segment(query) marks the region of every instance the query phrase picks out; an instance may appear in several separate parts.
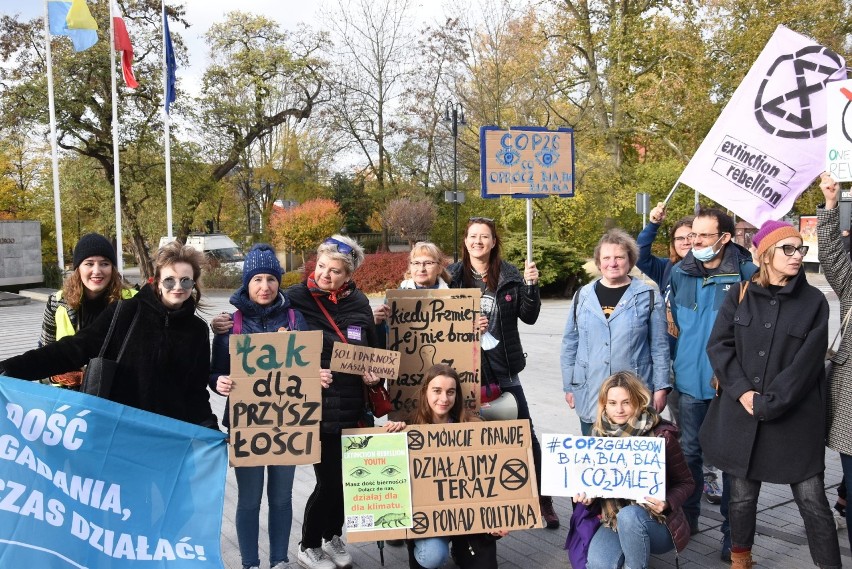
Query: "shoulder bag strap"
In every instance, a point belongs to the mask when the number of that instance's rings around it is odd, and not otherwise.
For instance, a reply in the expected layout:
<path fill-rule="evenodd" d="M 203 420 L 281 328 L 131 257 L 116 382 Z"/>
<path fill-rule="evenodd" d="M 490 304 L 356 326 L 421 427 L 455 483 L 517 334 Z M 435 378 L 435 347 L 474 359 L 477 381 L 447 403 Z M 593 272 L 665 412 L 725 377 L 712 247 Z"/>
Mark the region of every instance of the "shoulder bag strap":
<path fill-rule="evenodd" d="M 295 331 L 296 329 L 296 325 L 295 310 L 291 308 L 288 309 L 288 313 L 289 327 L 290 331 Z"/>
<path fill-rule="evenodd" d="M 133 319 L 129 328 L 126 333 L 125 338 L 123 342 L 118 355 L 115 362 L 119 362 L 121 358 L 134 329 L 137 322 L 140 316 L 141 306 L 137 305 L 137 309 Z"/>
<path fill-rule="evenodd" d="M 841 328 L 837 332 L 829 347 L 829 351 L 834 351 L 834 348 L 837 341 L 841 336 L 845 336 L 846 332 L 850 319 L 850 315 L 852 315 L 852 306 L 846 314 L 842 322 Z"/>
<path fill-rule="evenodd" d="M 122 301 L 120 300 L 116 303 L 116 308 L 111 321 L 108 331 L 98 355 L 98 357 L 103 358 L 107 347 L 110 341 L 116 324 L 117 318 L 122 306 Z"/>
<path fill-rule="evenodd" d="M 315 301 L 337 334 L 341 339 L 342 343 L 348 343 L 347 339 L 342 333 L 337 325 L 331 317 L 327 310 L 316 296 L 312 296 Z"/>

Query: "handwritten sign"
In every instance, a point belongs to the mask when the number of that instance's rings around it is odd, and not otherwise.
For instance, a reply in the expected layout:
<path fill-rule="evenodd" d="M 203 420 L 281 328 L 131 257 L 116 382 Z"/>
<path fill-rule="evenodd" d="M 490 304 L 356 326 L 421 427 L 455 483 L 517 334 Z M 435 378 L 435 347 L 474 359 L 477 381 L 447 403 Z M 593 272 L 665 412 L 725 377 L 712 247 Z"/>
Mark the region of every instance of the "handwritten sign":
<path fill-rule="evenodd" d="M 393 528 L 411 528 L 412 516 L 407 438 L 405 433 L 383 433 L 371 435 L 343 435 L 342 440 L 342 467 L 343 475 L 345 524 L 348 532 Z"/>
<path fill-rule="evenodd" d="M 410 420 L 418 404 L 417 394 L 426 371 L 436 363 L 445 363 L 454 367 L 460 376 L 462 387 L 462 396 L 468 409 L 475 411 L 479 410 L 480 392 L 480 359 L 479 336 L 477 325 L 481 292 L 477 289 L 421 289 L 417 290 L 387 290 L 387 303 L 392 311 L 387 321 L 389 328 L 388 349 L 400 352 L 399 378 L 389 382 L 389 392 L 393 405 L 390 417 L 395 420 Z"/>
<path fill-rule="evenodd" d="M 231 425 L 229 458 L 232 466 L 283 465 L 310 464 L 320 461 L 319 424 L 321 417 L 321 386 L 319 377 L 322 331 L 283 332 L 230 336 L 231 378 L 234 383 L 229 399 L 229 408 Z"/>
<path fill-rule="evenodd" d="M 339 342 L 334 342 L 330 367 L 332 371 L 342 372 L 359 375 L 369 372 L 376 374 L 378 377 L 395 379 L 399 376 L 400 356 L 399 352 L 368 347 Z"/>
<path fill-rule="evenodd" d="M 539 509 L 537 485 L 531 446 L 529 420 L 516 421 L 480 422 L 440 425 L 411 425 L 407 430 L 413 509 L 410 529 L 389 527 L 381 530 L 348 532 L 347 539 L 353 542 L 386 539 L 405 539 L 489 532 L 498 530 L 527 529 L 543 527 Z M 382 432 L 378 429 L 344 430 L 343 434 L 364 436 Z"/>
<path fill-rule="evenodd" d="M 826 87 L 826 91 L 828 108 L 826 156 L 826 171 L 830 173 L 834 179 L 841 182 L 846 181 L 852 181 L 852 80 L 830 82 Z"/>
<path fill-rule="evenodd" d="M 506 195 L 514 197 L 532 198 L 553 196 L 574 197 L 574 151 L 573 130 L 569 128 L 550 130 L 539 127 L 513 127 L 509 130 L 503 130 L 493 126 L 482 126 L 480 132 L 481 168 L 481 192 L 483 198 L 492 198 Z"/>
<path fill-rule="evenodd" d="M 543 434 L 542 439 L 542 494 L 554 496 L 573 496 L 578 493 L 585 493 L 589 496 L 609 498 L 621 498 L 644 501 L 645 497 L 665 498 L 666 492 L 665 479 L 665 439 L 656 437 L 607 437 L 579 436 L 563 434 Z"/>

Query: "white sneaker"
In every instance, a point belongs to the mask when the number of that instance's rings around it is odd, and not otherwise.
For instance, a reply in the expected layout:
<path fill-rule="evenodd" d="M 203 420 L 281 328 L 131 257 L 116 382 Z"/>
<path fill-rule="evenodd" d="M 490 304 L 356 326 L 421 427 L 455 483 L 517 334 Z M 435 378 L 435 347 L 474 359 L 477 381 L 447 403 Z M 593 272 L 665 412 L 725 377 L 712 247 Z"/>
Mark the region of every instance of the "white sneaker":
<path fill-rule="evenodd" d="M 307 548 L 303 550 L 300 548 L 297 558 L 298 564 L 307 569 L 336 569 L 336 565 L 324 552 L 322 548 Z"/>
<path fill-rule="evenodd" d="M 347 569 L 351 568 L 352 558 L 350 554 L 346 552 L 345 545 L 339 536 L 334 536 L 331 540 L 327 541 L 323 540 L 322 550 L 333 562 L 338 569 Z"/>
<path fill-rule="evenodd" d="M 836 526 L 838 530 L 846 529 L 847 523 L 845 517 L 840 515 L 840 513 L 835 510 L 834 513 L 834 519 Z"/>

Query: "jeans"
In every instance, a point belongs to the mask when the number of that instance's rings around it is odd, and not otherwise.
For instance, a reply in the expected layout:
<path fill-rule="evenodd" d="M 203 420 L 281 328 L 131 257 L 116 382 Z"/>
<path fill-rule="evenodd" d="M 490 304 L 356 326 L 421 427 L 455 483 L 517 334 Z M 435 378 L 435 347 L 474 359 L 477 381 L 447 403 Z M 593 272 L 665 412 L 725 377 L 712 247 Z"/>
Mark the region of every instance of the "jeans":
<path fill-rule="evenodd" d="M 693 492 L 687 499 L 683 505 L 683 510 L 691 525 L 696 525 L 700 513 L 700 502 L 703 492 L 704 483 L 703 472 L 703 461 L 701 448 L 699 440 L 699 432 L 707 412 L 711 400 L 704 400 L 696 399 L 685 393 L 680 393 L 678 399 L 681 436 L 680 444 L 686 461 L 695 482 L 695 487 Z"/>
<path fill-rule="evenodd" d="M 836 529 L 830 507 L 826 498 L 822 472 L 810 478 L 790 485 L 794 498 L 804 522 L 805 530 L 812 559 L 817 566 L 825 569 L 842 567 Z M 750 549 L 754 541 L 758 498 L 762 482 L 729 475 L 727 481 L 730 488 L 730 501 L 729 505 L 732 546 Z"/>
<path fill-rule="evenodd" d="M 519 383 L 501 387 L 501 391 L 510 393 L 515 397 L 518 408 L 518 419 L 530 419 L 531 441 L 535 469 L 537 477 L 539 494 L 541 490 L 541 468 L 542 460 L 541 447 L 538 439 L 535 433 L 531 418 L 528 404 L 522 387 Z"/>
<path fill-rule="evenodd" d="M 449 546 L 450 542 L 450 537 L 432 537 L 414 540 L 414 555 L 417 562 L 425 569 L 436 569 L 442 566 L 448 561 L 450 554 Z"/>
<path fill-rule="evenodd" d="M 266 484 L 268 503 L 268 529 L 270 549 L 270 566 L 282 562 L 288 562 L 288 550 L 292 518 L 292 489 L 295 470 L 295 466 L 257 466 L 255 467 L 235 467 L 235 473 L 238 489 L 238 496 L 235 522 L 242 564 L 245 567 L 260 565 L 258 549 L 259 525 L 259 516 L 264 484 L 264 474 L 269 472 Z"/>
<path fill-rule="evenodd" d="M 617 531 L 601 526 L 591 540 L 587 558 L 587 569 L 647 569 L 651 554 L 663 554 L 675 548 L 671 534 L 665 525 L 653 519 L 645 509 L 637 505 L 629 505 L 618 511 L 617 518 Z"/>
<path fill-rule="evenodd" d="M 330 540 L 335 536 L 341 536 L 344 517 L 341 433 L 320 432 L 321 458 L 319 463 L 314 464 L 316 483 L 314 490 L 307 500 L 302 530 L 302 548 L 320 548 L 323 539 Z"/>
<path fill-rule="evenodd" d="M 840 453 L 841 464 L 844 475 L 844 480 L 846 491 L 846 497 L 852 495 L 852 455 Z M 847 530 L 850 544 L 852 544 L 852 509 L 847 504 L 846 511 Z"/>

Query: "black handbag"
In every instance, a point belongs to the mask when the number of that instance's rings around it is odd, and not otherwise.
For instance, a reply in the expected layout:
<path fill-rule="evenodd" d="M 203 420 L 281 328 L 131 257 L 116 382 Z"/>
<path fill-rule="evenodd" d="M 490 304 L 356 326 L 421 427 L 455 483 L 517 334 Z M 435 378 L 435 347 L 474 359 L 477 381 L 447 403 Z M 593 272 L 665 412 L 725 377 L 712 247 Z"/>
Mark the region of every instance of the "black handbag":
<path fill-rule="evenodd" d="M 126 333 L 125 337 L 116 360 L 111 360 L 103 357 L 111 339 L 123 301 L 118 301 L 108 332 L 100 350 L 98 357 L 91 358 L 84 373 L 81 388 L 81 392 L 108 399 L 112 388 L 113 381 L 115 377 L 119 362 L 138 319 L 140 312 L 138 307 L 130 326 Z"/>

